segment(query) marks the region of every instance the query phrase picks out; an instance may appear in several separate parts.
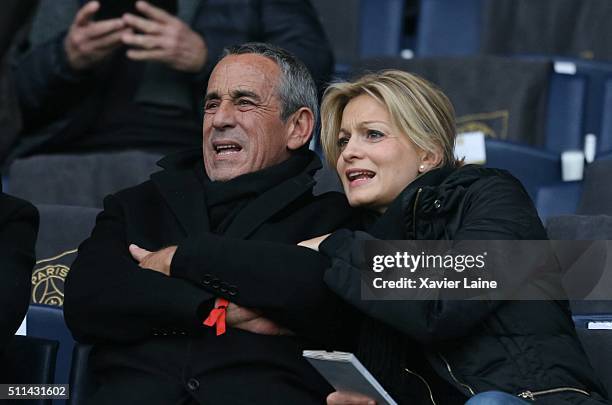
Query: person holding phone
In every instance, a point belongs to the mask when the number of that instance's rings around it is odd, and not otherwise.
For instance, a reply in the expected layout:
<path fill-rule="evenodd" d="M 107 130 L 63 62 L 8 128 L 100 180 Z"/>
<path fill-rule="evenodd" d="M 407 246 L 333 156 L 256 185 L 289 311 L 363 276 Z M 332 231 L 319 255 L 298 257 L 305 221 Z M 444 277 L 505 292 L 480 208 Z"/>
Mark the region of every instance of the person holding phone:
<path fill-rule="evenodd" d="M 207 58 L 207 49 L 203 38 L 189 27 L 186 23 L 162 9 L 143 1 L 136 2 L 135 6 L 140 15 L 133 13 L 125 13 L 116 17 L 99 21 L 95 20 L 96 13 L 100 11 L 101 5 L 98 1 L 92 1 L 85 4 L 78 13 L 66 37 L 64 45 L 70 66 L 78 70 L 90 67 L 109 57 L 116 50 L 122 46 L 128 46 L 126 57 L 132 60 L 161 62 L 179 71 L 200 72 Z"/>
<path fill-rule="evenodd" d="M 25 126 L 8 159 L 42 153 L 81 153 L 133 149 L 167 153 L 199 145 L 201 137 L 201 93 L 216 62 L 225 46 L 252 41 L 264 41 L 287 49 L 304 61 L 321 89 L 332 73 L 333 59 L 329 45 L 310 2 L 301 0 L 233 2 L 200 0 L 171 2 L 159 1 L 112 2 L 100 0 L 85 2 L 78 11 L 66 31 L 29 50 L 18 58 L 13 65 L 17 94 Z M 178 6 L 174 15 L 173 4 Z"/>

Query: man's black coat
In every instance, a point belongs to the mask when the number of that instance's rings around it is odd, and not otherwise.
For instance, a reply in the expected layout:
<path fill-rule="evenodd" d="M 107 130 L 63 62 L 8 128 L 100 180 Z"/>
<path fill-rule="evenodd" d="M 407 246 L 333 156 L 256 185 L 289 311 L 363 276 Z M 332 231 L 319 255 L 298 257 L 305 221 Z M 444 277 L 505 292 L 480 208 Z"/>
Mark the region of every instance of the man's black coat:
<path fill-rule="evenodd" d="M 0 318 L 0 354 L 16 331 L 26 314 L 30 299 L 31 281 L 31 272 L 34 265 L 35 256 L 34 251 L 38 228 L 38 213 L 35 207 L 25 201 L 9 196 L 1 192 L 0 187 Z"/>
<path fill-rule="evenodd" d="M 199 152 L 164 159 L 161 164 L 166 170 L 154 174 L 149 181 L 106 198 L 104 212 L 99 216 L 92 236 L 80 246 L 78 256 L 67 279 L 64 310 L 67 322 L 76 339 L 96 344 L 91 358 L 96 376 L 101 386 L 91 403 L 176 403 L 181 400 L 215 404 L 281 403 L 302 404 L 322 403 L 332 389 L 301 357 L 301 349 L 324 346 L 336 338 L 339 302 L 324 286 L 322 275 L 328 260 L 312 250 L 296 246 L 299 241 L 327 233 L 347 223 L 351 211 L 342 195 L 334 193 L 314 197 L 312 173 L 321 166 L 315 155 L 304 171 L 261 194 L 240 211 L 221 237 L 210 232 L 204 190 L 193 169 L 197 161 L 203 164 Z M 240 305 L 258 308 L 266 315 L 295 332 L 296 336 L 263 336 L 231 328 L 224 335 L 215 336 L 214 330 L 201 325 L 210 310 L 214 296 L 222 296 Z M 172 277 L 139 267 L 127 250 L 131 242 L 154 252 L 169 245 L 179 245 L 172 263 Z"/>

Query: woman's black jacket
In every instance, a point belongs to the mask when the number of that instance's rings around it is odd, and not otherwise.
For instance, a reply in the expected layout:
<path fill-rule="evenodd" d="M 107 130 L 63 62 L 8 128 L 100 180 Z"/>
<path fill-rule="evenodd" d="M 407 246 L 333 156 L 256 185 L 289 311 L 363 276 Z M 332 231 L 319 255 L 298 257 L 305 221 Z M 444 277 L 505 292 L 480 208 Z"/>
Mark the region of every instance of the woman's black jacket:
<path fill-rule="evenodd" d="M 387 389 L 396 395 L 410 395 L 396 399 L 403 403 L 429 403 L 448 404 L 448 388 L 460 395 L 459 403 L 480 392 L 496 390 L 529 397 L 531 391 L 539 403 L 582 403 L 590 398 L 602 398 L 605 394 L 594 373 L 578 340 L 566 301 L 545 300 L 535 301 L 440 300 L 434 301 L 370 301 L 361 299 L 361 274 L 358 268 L 363 261 L 362 244 L 363 239 L 451 240 L 455 241 L 478 240 L 546 240 L 546 232 L 528 195 L 518 180 L 503 170 L 489 169 L 471 165 L 456 169 L 444 168 L 431 171 L 411 183 L 366 233 L 341 230 L 334 233 L 320 247 L 320 251 L 333 258 L 333 266 L 324 274 L 328 286 L 371 318 L 360 339 L 362 360 L 375 368 Z M 413 368 L 431 370 L 415 377 Z M 419 352 L 425 366 L 416 364 Z M 539 392 L 552 389 L 556 392 L 549 394 Z"/>

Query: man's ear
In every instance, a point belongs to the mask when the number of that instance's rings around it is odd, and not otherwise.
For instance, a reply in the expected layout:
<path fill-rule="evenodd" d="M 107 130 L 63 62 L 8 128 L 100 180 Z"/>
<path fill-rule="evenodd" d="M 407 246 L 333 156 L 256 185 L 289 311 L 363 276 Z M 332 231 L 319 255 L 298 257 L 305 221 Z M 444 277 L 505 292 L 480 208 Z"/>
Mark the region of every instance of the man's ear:
<path fill-rule="evenodd" d="M 308 142 L 312 133 L 314 125 L 314 114 L 308 107 L 302 107 L 292 114 L 288 119 L 288 125 L 287 148 L 290 150 L 296 150 L 298 149 Z"/>

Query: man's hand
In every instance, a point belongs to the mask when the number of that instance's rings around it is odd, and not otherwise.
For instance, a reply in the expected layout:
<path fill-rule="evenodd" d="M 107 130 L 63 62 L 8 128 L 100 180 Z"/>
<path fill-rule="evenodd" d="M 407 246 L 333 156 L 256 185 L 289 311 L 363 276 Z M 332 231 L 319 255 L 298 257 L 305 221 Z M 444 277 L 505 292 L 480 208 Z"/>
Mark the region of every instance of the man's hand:
<path fill-rule="evenodd" d="M 122 46 L 121 37 L 129 31 L 122 19 L 118 18 L 96 22 L 91 19 L 100 7 L 100 3 L 95 0 L 84 5 L 78 12 L 75 17 L 67 35 L 64 41 L 64 47 L 67 57 L 69 65 L 76 70 L 86 69 L 93 66 L 109 56 L 113 51 Z"/>
<path fill-rule="evenodd" d="M 181 20 L 169 14 L 163 10 L 143 1 L 137 1 L 136 8 L 148 18 L 145 18 L 131 14 L 124 14 L 123 21 L 126 25 L 139 33 L 127 32 L 122 36 L 123 43 L 133 48 L 127 51 L 127 57 L 133 60 L 144 61 L 154 61 L 161 62 L 179 71 L 192 72 L 199 72 L 205 64 L 207 57 L 207 47 L 202 37 Z"/>
<path fill-rule="evenodd" d="M 370 398 L 360 394 L 352 392 L 342 391 L 337 391 L 330 394 L 327 398 L 327 405 L 376 405 L 376 401 Z"/>
<path fill-rule="evenodd" d="M 177 246 L 170 246 L 155 252 L 151 252 L 132 243 L 129 247 L 130 253 L 135 260 L 139 262 L 139 267 L 156 271 L 166 275 L 166 276 L 170 276 L 170 270 L 173 257 L 177 249 Z"/>
<path fill-rule="evenodd" d="M 287 329 L 280 326 L 268 319 L 263 317 L 259 311 L 239 306 L 231 302 L 226 309 L 226 323 L 228 326 L 248 331 L 252 333 L 267 335 L 273 335 L 277 336 L 284 335 L 293 335 L 293 333 Z"/>
<path fill-rule="evenodd" d="M 324 235 L 300 242 L 298 245 L 301 246 L 309 248 L 318 252 L 320 243 L 321 243 L 330 235 L 329 233 Z"/>

